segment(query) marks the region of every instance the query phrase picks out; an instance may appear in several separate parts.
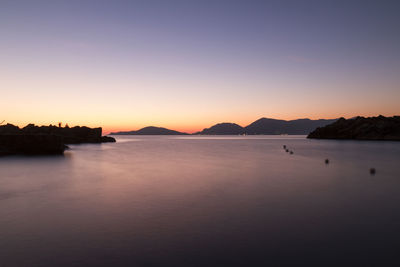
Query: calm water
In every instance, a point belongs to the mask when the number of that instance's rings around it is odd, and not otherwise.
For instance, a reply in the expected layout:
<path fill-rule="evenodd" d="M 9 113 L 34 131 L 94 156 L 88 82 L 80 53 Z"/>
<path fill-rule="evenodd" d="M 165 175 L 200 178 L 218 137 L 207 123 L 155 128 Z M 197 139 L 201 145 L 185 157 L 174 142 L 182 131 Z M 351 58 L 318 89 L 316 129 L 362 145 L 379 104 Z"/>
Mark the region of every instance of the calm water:
<path fill-rule="evenodd" d="M 123 136 L 114 144 L 71 146 L 64 156 L 50 157 L 0 157 L 0 266 L 400 266 L 400 142 L 372 142 L 307 140 L 304 136 L 205 137 Z M 292 156 L 281 148 L 285 144 L 295 152 Z M 375 167 L 377 171 L 374 176 L 369 174 L 369 167 Z M 330 159 L 330 164 L 324 164 L 325 157 Z"/>

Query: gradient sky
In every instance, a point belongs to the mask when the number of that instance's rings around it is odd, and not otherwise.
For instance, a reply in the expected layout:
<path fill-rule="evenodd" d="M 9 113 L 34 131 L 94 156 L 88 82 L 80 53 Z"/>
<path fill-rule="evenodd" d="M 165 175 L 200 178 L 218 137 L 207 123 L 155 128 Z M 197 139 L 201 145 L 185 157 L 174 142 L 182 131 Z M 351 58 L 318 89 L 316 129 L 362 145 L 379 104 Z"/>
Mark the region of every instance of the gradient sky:
<path fill-rule="evenodd" d="M 48 125 L 61 121 L 74 125 L 103 126 L 106 132 L 113 130 L 131 130 L 153 125 L 192 132 L 219 122 L 235 122 L 244 126 L 261 117 L 284 119 L 353 117 L 357 115 L 372 116 L 380 114 L 389 116 L 400 115 L 400 1 L 298 1 L 233 1 L 206 0 L 190 1 L 147 0 L 139 1 L 56 1 L 10 1 L 0 0 L 0 88 L 1 92 L 0 119 L 21 126 L 31 122 Z"/>

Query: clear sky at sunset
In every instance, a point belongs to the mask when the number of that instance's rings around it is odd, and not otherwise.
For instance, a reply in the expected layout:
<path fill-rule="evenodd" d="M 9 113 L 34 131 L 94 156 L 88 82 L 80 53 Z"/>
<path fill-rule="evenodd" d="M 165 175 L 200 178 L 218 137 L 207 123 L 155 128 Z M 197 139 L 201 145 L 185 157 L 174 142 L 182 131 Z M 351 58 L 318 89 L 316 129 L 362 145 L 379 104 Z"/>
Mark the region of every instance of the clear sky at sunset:
<path fill-rule="evenodd" d="M 190 1 L 147 0 L 139 1 L 36 1 L 0 0 L 0 83 L 1 97 L 0 120 L 23 126 L 30 122 L 38 124 L 55 124 L 60 121 L 74 125 L 102 126 L 106 130 L 132 130 L 151 125 L 192 132 L 219 122 L 235 122 L 244 126 L 261 117 L 282 119 L 311 118 L 328 118 L 383 115 L 400 115 L 400 1 L 233 1 L 206 0 Z"/>

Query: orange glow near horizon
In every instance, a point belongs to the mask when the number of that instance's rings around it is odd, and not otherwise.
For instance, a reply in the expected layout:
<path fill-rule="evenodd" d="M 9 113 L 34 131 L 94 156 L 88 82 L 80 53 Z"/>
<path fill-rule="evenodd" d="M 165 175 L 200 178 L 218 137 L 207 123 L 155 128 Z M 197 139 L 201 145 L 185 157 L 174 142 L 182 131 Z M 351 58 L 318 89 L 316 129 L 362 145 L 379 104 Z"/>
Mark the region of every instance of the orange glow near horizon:
<path fill-rule="evenodd" d="M 312 3 L 313 8 L 300 12 L 291 5 L 271 5 L 264 2 L 209 5 L 196 1 L 184 5 L 144 3 L 139 5 L 133 1 L 106 1 L 101 5 L 84 4 L 78 1 L 60 1 L 64 4 L 42 4 L 30 1 L 20 5 L 6 0 L 0 9 L 1 42 L 0 87 L 1 93 L 0 120 L 22 127 L 30 123 L 45 125 L 61 123 L 103 128 L 104 133 L 136 130 L 148 126 L 156 126 L 191 133 L 199 131 L 218 123 L 229 122 L 245 126 L 263 117 L 288 120 L 303 118 L 320 119 L 361 116 L 393 115 L 400 114 L 400 63 L 398 49 L 400 42 L 398 30 L 393 23 L 399 18 L 396 12 L 378 12 L 385 8 L 389 11 L 396 10 L 388 5 L 356 5 L 353 12 L 342 13 L 341 8 L 326 8 L 325 4 Z M 329 20 L 314 14 L 318 8 L 332 15 Z M 370 17 L 372 10 L 376 16 Z"/>
<path fill-rule="evenodd" d="M 58 125 L 58 122 L 62 122 L 63 127 L 67 124 L 71 127 L 78 126 L 99 127 L 103 127 L 103 134 L 108 134 L 112 132 L 127 131 L 134 131 L 149 126 L 161 127 L 187 133 L 194 133 L 210 127 L 218 123 L 225 123 L 223 122 L 235 123 L 243 127 L 244 127 L 263 117 L 268 118 L 284 120 L 291 120 L 307 118 L 315 120 L 318 119 L 333 119 L 342 117 L 349 118 L 357 116 L 361 116 L 368 117 L 381 115 L 386 116 L 392 116 L 399 115 L 399 113 L 374 113 L 365 113 L 339 114 L 333 115 L 328 113 L 324 115 L 302 116 L 288 116 L 269 115 L 271 116 L 260 115 L 249 118 L 243 117 L 239 117 L 235 120 L 233 116 L 230 120 L 225 118 L 217 119 L 210 119 L 204 118 L 191 121 L 178 120 L 174 121 L 168 120 L 163 121 L 159 120 L 149 120 L 148 124 L 144 120 L 139 120 L 136 122 L 132 120 L 124 121 L 119 121 L 109 118 L 106 120 L 101 120 L 100 118 L 91 120 L 87 117 L 86 120 L 58 120 L 60 121 L 52 120 L 34 120 L 34 118 L 16 121 L 10 121 L 6 120 L 3 124 L 10 123 L 18 126 L 23 127 L 30 123 L 33 123 L 40 126 L 43 125 Z"/>
<path fill-rule="evenodd" d="M 277 119 L 290 120 L 302 118 L 317 119 L 332 119 L 342 117 L 348 118 L 356 116 L 375 116 L 379 115 L 390 116 L 400 114 L 398 103 L 400 92 L 396 82 L 366 81 L 359 84 L 342 84 L 337 81 L 330 85 L 324 85 L 324 90 L 319 89 L 322 84 L 318 83 L 312 85 L 306 84 L 302 85 L 294 81 L 277 80 L 245 82 L 235 84 L 235 80 L 223 82 L 215 80 L 197 82 L 186 80 L 173 79 L 166 84 L 161 78 L 155 79 L 98 79 L 89 75 L 84 77 L 80 75 L 78 81 L 72 81 L 59 72 L 48 78 L 46 73 L 30 73 L 22 79 L 18 74 L 0 66 L 0 87 L 5 88 L 2 100 L 0 120 L 22 127 L 30 123 L 41 125 L 68 123 L 70 127 L 77 125 L 92 127 L 102 127 L 105 134 L 117 131 L 132 131 L 148 126 L 162 127 L 182 132 L 193 133 L 218 123 L 229 122 L 245 126 L 263 117 Z M 382 94 L 377 88 L 384 87 L 391 95 Z M 242 88 L 252 88 L 253 92 L 242 90 Z M 362 98 L 358 92 L 363 91 Z M 53 77 L 59 75 L 59 80 Z"/>
<path fill-rule="evenodd" d="M 201 131 L 205 128 L 208 128 L 216 124 L 221 123 L 235 123 L 243 127 L 244 127 L 261 118 L 269 118 L 281 120 L 291 120 L 302 119 L 306 118 L 314 120 L 323 119 L 334 119 L 342 117 L 346 118 L 350 118 L 358 116 L 370 117 L 382 115 L 385 116 L 399 116 L 400 112 L 398 113 L 381 113 L 377 114 L 370 112 L 372 113 L 356 114 L 357 113 L 349 114 L 342 114 L 334 115 L 328 114 L 325 116 L 302 116 L 298 117 L 286 116 L 275 117 L 271 116 L 265 116 L 259 115 L 258 117 L 238 120 L 231 119 L 219 120 L 206 120 L 198 121 L 194 123 L 190 124 L 187 122 L 176 123 L 172 122 L 168 123 L 167 122 L 161 123 L 147 123 L 149 124 L 141 123 L 138 124 L 132 123 L 124 125 L 112 125 L 110 126 L 105 124 L 102 126 L 91 126 L 94 127 L 103 127 L 103 134 L 108 134 L 112 132 L 127 131 L 134 131 L 149 126 L 161 127 L 182 132 L 191 134 L 197 132 Z"/>

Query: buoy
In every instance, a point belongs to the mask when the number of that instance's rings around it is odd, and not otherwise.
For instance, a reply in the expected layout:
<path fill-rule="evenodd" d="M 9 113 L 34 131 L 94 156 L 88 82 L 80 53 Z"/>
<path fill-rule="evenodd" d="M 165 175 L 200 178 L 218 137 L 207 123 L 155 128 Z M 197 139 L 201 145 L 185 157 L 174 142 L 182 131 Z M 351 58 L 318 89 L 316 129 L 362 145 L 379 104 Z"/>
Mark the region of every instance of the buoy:
<path fill-rule="evenodd" d="M 286 148 L 286 152 L 289 152 L 288 148 L 287 150 Z"/>
<path fill-rule="evenodd" d="M 283 148 L 286 149 L 286 145 L 283 145 Z"/>
<path fill-rule="evenodd" d="M 293 151 L 290 151 L 290 154 L 293 154 Z"/>
<path fill-rule="evenodd" d="M 329 159 L 325 159 L 325 164 L 329 164 Z"/>
<path fill-rule="evenodd" d="M 370 168 L 370 174 L 373 175 L 376 173 L 376 172 L 375 168 Z"/>

